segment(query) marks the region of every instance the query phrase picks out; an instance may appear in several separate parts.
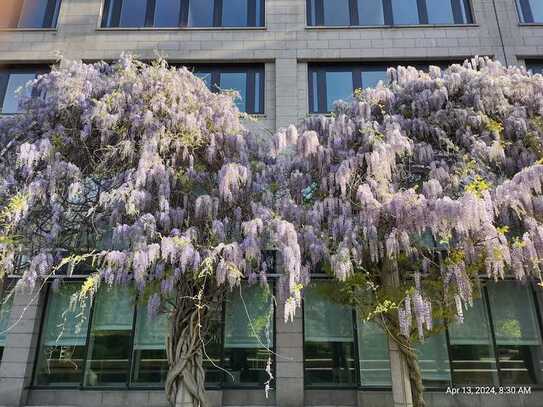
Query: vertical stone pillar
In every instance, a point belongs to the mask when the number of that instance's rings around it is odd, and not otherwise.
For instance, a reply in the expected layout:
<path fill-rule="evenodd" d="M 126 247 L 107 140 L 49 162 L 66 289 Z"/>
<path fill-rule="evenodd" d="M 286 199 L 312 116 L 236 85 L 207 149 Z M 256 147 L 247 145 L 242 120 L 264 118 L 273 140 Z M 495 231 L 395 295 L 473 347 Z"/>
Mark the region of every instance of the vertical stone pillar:
<path fill-rule="evenodd" d="M 275 87 L 276 107 L 276 130 L 282 127 L 286 127 L 290 124 L 296 124 L 298 117 L 298 105 L 297 62 L 296 58 L 277 58 L 275 64 L 276 88 Z"/>
<path fill-rule="evenodd" d="M 7 335 L 5 348 L 0 366 L 0 406 L 17 407 L 26 405 L 27 389 L 31 383 L 35 353 L 38 344 L 39 328 L 41 317 L 40 307 L 42 302 L 42 293 L 24 291 L 16 291 L 13 303 L 9 324 L 11 328 Z"/>
<path fill-rule="evenodd" d="M 276 378 L 275 382 L 276 394 L 276 405 L 282 407 L 304 407 L 303 349 L 303 322 L 301 308 L 297 312 L 293 322 L 284 322 L 284 305 L 278 304 L 276 315 Z"/>
<path fill-rule="evenodd" d="M 410 378 L 407 364 L 404 357 L 401 352 L 397 343 L 392 340 L 389 340 L 389 354 L 391 369 L 392 383 L 392 387 L 394 407 L 413 407 Z"/>

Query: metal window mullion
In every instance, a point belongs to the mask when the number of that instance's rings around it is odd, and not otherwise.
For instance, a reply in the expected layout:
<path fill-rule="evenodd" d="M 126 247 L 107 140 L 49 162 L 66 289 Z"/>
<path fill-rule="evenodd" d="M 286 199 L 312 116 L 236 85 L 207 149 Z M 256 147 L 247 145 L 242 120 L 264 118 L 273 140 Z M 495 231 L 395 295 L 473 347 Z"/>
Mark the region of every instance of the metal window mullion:
<path fill-rule="evenodd" d="M 519 0 L 520 5 L 522 9 L 522 13 L 524 21 L 522 22 L 529 23 L 533 23 L 534 21 L 533 12 L 532 14 L 531 6 L 529 2 L 529 0 Z"/>
<path fill-rule="evenodd" d="M 134 350 L 134 342 L 136 329 L 136 325 L 138 308 L 138 296 L 137 293 L 134 297 L 134 304 L 133 317 L 131 334 L 130 339 L 128 359 L 128 372 L 126 386 L 128 388 L 130 388 L 132 382 L 133 372 L 134 356 L 133 358 Z"/>
<path fill-rule="evenodd" d="M 499 356 L 497 347 L 492 314 L 490 304 L 488 292 L 488 287 L 485 285 L 482 289 L 482 294 L 483 294 L 481 299 L 484 301 L 487 308 L 488 320 L 491 333 L 491 337 L 495 360 L 498 378 L 498 382 L 501 386 L 502 382 L 502 376 L 501 372 Z"/>
<path fill-rule="evenodd" d="M 223 9 L 224 3 L 223 5 L 223 0 L 215 0 L 214 3 L 213 25 L 213 26 L 218 27 L 222 26 L 222 19 Z"/>
<path fill-rule="evenodd" d="M 462 0 L 464 3 L 465 18 L 465 22 L 463 22 L 467 24 L 471 24 L 474 22 L 472 5 L 470 0 Z"/>
<path fill-rule="evenodd" d="M 428 18 L 428 13 L 427 9 L 426 0 L 417 0 L 417 4 L 419 20 L 419 24 L 427 24 L 429 23 Z M 442 1 L 444 0 L 439 0 Z"/>
<path fill-rule="evenodd" d="M 108 27 L 119 27 L 120 23 L 120 19 L 123 0 L 111 0 L 112 4 L 113 2 L 111 14 L 111 18 L 109 22 Z"/>
<path fill-rule="evenodd" d="M 316 112 L 319 106 L 315 106 L 315 102 L 314 85 L 314 74 L 315 70 L 313 68 L 309 67 L 308 68 L 308 88 L 309 108 L 309 112 L 312 113 Z"/>
<path fill-rule="evenodd" d="M 0 113 L 2 113 L 2 110 L 5 100 L 7 89 L 9 82 L 10 73 L 9 71 L 5 71 L 5 72 L 0 73 Z"/>
<path fill-rule="evenodd" d="M 353 306 L 352 311 L 353 333 L 354 342 L 355 372 L 355 379 L 357 386 L 362 386 L 361 368 L 360 363 L 360 353 L 358 337 L 358 320 L 356 310 Z"/>
<path fill-rule="evenodd" d="M 265 71 L 265 65 L 260 71 L 259 69 L 260 77 L 260 108 L 258 112 L 255 113 L 260 113 L 264 114 L 265 112 L 265 93 L 266 89 L 265 82 L 266 78 Z"/>
<path fill-rule="evenodd" d="M 212 92 L 217 92 L 221 89 L 220 76 L 221 73 L 219 69 L 213 69 L 210 71 L 211 79 L 210 83 Z"/>
<path fill-rule="evenodd" d="M 350 20 L 350 25 L 352 26 L 356 26 L 360 25 L 359 20 L 358 8 L 358 4 L 357 0 L 349 0 Z"/>
<path fill-rule="evenodd" d="M 51 28 L 53 24 L 53 21 L 57 6 L 58 2 L 57 0 L 48 0 L 45 13 L 44 18 L 42 22 L 42 28 Z"/>
<path fill-rule="evenodd" d="M 318 108 L 319 113 L 327 112 L 327 91 L 326 74 L 323 69 L 317 69 L 317 86 Z"/>
<path fill-rule="evenodd" d="M 449 385 L 457 385 L 453 381 L 454 370 L 453 365 L 453 361 L 451 355 L 451 345 L 449 331 L 449 327 L 447 321 L 444 321 L 445 329 L 445 334 L 447 351 L 449 362 Z"/>
<path fill-rule="evenodd" d="M 394 19 L 392 5 L 392 0 L 382 0 L 383 8 L 384 21 L 385 25 L 394 25 Z"/>
<path fill-rule="evenodd" d="M 220 354 L 220 368 L 226 369 L 224 364 L 225 354 L 225 337 L 226 329 L 225 331 L 226 309 L 226 293 L 223 297 L 221 305 L 221 337 L 220 335 L 221 340 L 220 349 L 221 349 Z M 221 380 L 219 384 L 221 387 L 224 385 L 226 376 L 224 371 L 221 371 Z"/>
<path fill-rule="evenodd" d="M 83 366 L 81 377 L 80 388 L 85 388 L 85 382 L 87 369 L 89 361 L 89 349 L 90 339 L 94 323 L 93 319 L 94 315 L 96 295 L 94 295 L 93 299 L 90 306 L 89 317 L 87 329 L 87 336 L 85 344 L 85 348 L 84 352 L 85 358 Z"/>
<path fill-rule="evenodd" d="M 180 0 L 181 4 L 180 5 L 180 12 L 178 24 L 181 27 L 188 27 L 188 18 L 189 14 L 190 0 Z"/>
<path fill-rule="evenodd" d="M 356 67 L 352 69 L 353 91 L 353 96 L 356 89 L 362 89 L 363 86 L 362 81 L 362 70 L 360 67 Z"/>
<path fill-rule="evenodd" d="M 155 24 L 155 18 L 156 0 L 147 0 L 146 5 L 146 13 L 144 19 L 144 26 L 147 27 L 153 27 Z"/>
<path fill-rule="evenodd" d="M 36 377 L 38 373 L 37 371 L 39 359 L 40 356 L 44 338 L 44 331 L 45 319 L 47 315 L 47 311 L 49 307 L 48 301 L 50 293 L 50 284 L 47 284 L 45 288 L 44 302 L 45 304 L 43 308 L 42 314 L 40 316 L 40 320 L 37 351 L 36 350 L 34 357 L 34 362 L 32 370 L 32 374 L 30 382 L 32 384 L 36 384 Z M 0 291 L 4 289 L 4 287 L 0 287 Z M 1 83 L 0 85 L 0 92 L 1 90 Z M 2 101 L 1 97 L 0 101 Z"/>
<path fill-rule="evenodd" d="M 324 25 L 324 1 L 326 0 L 315 0 L 315 14 L 314 18 L 315 22 L 315 25 L 320 26 Z"/>
<path fill-rule="evenodd" d="M 259 26 L 265 26 L 266 22 L 266 1 L 262 0 L 258 0 L 256 1 L 260 2 L 260 21 L 258 25 Z"/>

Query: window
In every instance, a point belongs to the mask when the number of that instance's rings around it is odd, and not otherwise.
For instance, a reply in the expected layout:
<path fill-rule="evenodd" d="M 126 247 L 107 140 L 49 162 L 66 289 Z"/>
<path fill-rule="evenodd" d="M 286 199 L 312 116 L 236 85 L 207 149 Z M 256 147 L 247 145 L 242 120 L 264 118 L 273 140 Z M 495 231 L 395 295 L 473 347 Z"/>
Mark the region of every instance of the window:
<path fill-rule="evenodd" d="M 407 25 L 430 24 L 473 24 L 473 19 L 469 0 L 307 0 L 308 25 L 313 26 L 360 26 L 383 25 Z"/>
<path fill-rule="evenodd" d="M 341 64 L 317 64 L 309 65 L 309 109 L 310 113 L 327 113 L 334 110 L 334 102 L 341 100 L 347 102 L 352 101 L 354 90 L 362 88 L 375 87 L 379 81 L 387 82 L 387 69 L 398 64 L 406 66 L 410 65 L 422 70 L 427 70 L 430 65 L 435 65 L 444 69 L 452 63 L 452 62 L 431 62 L 425 63 L 391 62 L 384 64 L 365 64 L 361 65 Z"/>
<path fill-rule="evenodd" d="M 469 307 L 464 310 L 464 322 L 461 324 L 456 323 L 449 327 L 450 357 L 453 369 L 453 383 L 463 385 L 498 384 L 497 367 L 488 317 L 487 308 L 483 297 L 474 300 L 473 307 Z"/>
<path fill-rule="evenodd" d="M 264 0 L 105 0 L 101 27 L 231 27 L 259 27 L 264 25 Z"/>
<path fill-rule="evenodd" d="M 43 67 L 11 67 L 1 68 L 0 66 L 0 114 L 13 114 L 19 112 L 19 100 L 17 92 L 20 88 L 22 93 L 28 95 L 29 90 L 24 87 L 30 81 L 35 79 L 39 73 L 43 73 L 47 70 Z"/>
<path fill-rule="evenodd" d="M 304 376 L 306 386 L 356 386 L 355 339 L 354 334 L 353 313 L 351 308 L 333 303 L 326 295 L 327 286 L 331 283 L 322 282 L 314 283 L 305 289 L 304 300 Z"/>
<path fill-rule="evenodd" d="M 0 363 L 3 355 L 3 351 L 6 345 L 7 335 L 7 331 L 10 326 L 10 318 L 13 300 L 13 294 L 6 298 L 0 296 Z M 0 288 L 0 294 L 2 294 L 1 286 Z"/>
<path fill-rule="evenodd" d="M 51 28 L 56 27 L 61 1 L 62 0 L 3 0 L 2 9 L 0 13 L 0 28 Z"/>
<path fill-rule="evenodd" d="M 235 101 L 240 111 L 252 114 L 264 114 L 264 67 L 242 66 L 234 66 L 230 67 L 226 66 L 219 67 L 215 66 L 197 66 L 193 68 L 195 74 L 202 79 L 211 90 L 217 91 L 221 90 L 225 91 L 232 90 L 239 92 L 239 97 Z"/>
<path fill-rule="evenodd" d="M 445 331 L 425 339 L 424 342 L 416 348 L 424 386 L 430 388 L 440 388 L 445 387 L 451 383 L 451 378 L 449 361 L 449 357 Z"/>
<path fill-rule="evenodd" d="M 58 290 L 49 289 L 36 366 L 34 382 L 35 386 L 49 386 L 99 388 L 163 387 L 168 370 L 165 342 L 169 320 L 165 314 L 151 320 L 147 313 L 147 306 L 138 303 L 135 290 L 129 286 L 100 287 L 93 305 L 89 302 L 81 304 L 76 299 L 82 282 L 64 282 Z M 269 357 L 273 357 L 274 343 L 274 310 L 272 300 L 272 288 L 243 285 L 229 294 L 225 303 L 211 307 L 210 336 L 204 339 L 206 343 L 205 351 L 210 360 L 204 360 L 207 385 L 237 386 L 241 385 L 262 386 L 268 379 L 265 369 Z M 228 370 L 231 375 L 225 375 L 222 369 Z M 251 321 L 241 316 L 249 314 Z M 4 322 L 0 318 L 0 328 Z"/>
<path fill-rule="evenodd" d="M 357 322 L 357 328 L 358 350 L 360 373 L 360 382 L 363 387 L 388 387 L 392 385 L 388 343 L 388 339 L 381 327 L 374 322 L 370 321 L 365 321 L 358 317 Z"/>
<path fill-rule="evenodd" d="M 530 60 L 526 60 L 525 62 L 526 64 L 526 68 L 534 74 L 543 74 L 543 61 L 539 61 L 535 60 L 535 61 Z"/>
<path fill-rule="evenodd" d="M 41 386 L 62 386 L 79 385 L 83 371 L 86 354 L 87 331 L 90 308 L 90 304 L 86 303 L 81 306 L 75 297 L 81 286 L 81 283 L 65 283 L 55 292 L 51 287 L 49 292 L 37 361 L 35 383 Z"/>
<path fill-rule="evenodd" d="M 492 324 L 496 347 L 501 385 L 522 384 L 543 384 L 543 353 L 540 324 L 535 304 L 535 298 L 530 287 L 515 281 L 506 282 L 490 283 L 487 288 Z"/>
<path fill-rule="evenodd" d="M 517 0 L 517 8 L 519 13 L 520 21 L 523 23 L 543 23 L 543 2 L 540 0 Z"/>

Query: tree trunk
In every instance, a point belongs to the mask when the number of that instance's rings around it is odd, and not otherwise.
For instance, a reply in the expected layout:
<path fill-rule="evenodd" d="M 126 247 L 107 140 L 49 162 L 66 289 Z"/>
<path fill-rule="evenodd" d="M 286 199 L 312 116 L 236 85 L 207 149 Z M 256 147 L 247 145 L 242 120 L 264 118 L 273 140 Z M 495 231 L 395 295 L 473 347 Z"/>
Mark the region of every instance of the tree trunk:
<path fill-rule="evenodd" d="M 202 327 L 206 314 L 205 307 L 200 307 L 198 303 L 192 299 L 187 299 L 183 292 L 178 292 L 178 298 L 176 302 L 176 306 L 171 315 L 171 322 L 170 335 L 167 339 L 166 347 L 169 369 L 165 385 L 166 395 L 171 406 L 178 407 L 209 407 L 205 395 L 205 371 L 203 367 L 203 331 Z"/>

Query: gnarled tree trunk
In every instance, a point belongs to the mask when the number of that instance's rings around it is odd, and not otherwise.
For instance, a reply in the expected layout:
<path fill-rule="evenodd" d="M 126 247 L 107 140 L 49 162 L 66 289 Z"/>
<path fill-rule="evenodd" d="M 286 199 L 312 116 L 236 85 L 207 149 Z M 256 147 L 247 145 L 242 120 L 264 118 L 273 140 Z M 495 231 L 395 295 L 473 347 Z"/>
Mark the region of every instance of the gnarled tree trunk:
<path fill-rule="evenodd" d="M 199 293 L 194 290 L 194 286 L 183 285 L 179 284 L 177 292 L 176 305 L 171 316 L 170 334 L 167 340 L 166 347 L 169 369 L 165 385 L 166 395 L 171 406 L 180 407 L 208 407 L 205 394 L 205 371 L 203 367 L 203 357 L 204 347 L 203 340 L 205 321 L 207 317 L 207 309 L 198 299 Z"/>

